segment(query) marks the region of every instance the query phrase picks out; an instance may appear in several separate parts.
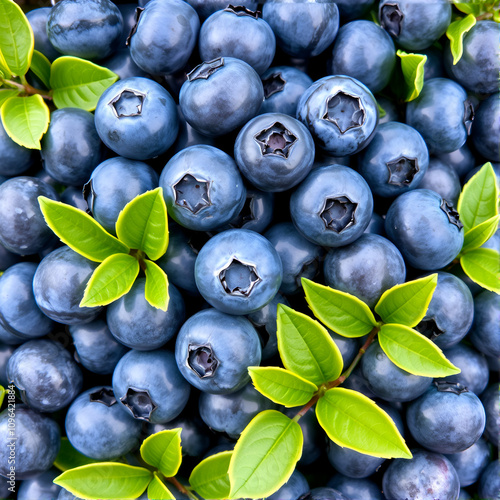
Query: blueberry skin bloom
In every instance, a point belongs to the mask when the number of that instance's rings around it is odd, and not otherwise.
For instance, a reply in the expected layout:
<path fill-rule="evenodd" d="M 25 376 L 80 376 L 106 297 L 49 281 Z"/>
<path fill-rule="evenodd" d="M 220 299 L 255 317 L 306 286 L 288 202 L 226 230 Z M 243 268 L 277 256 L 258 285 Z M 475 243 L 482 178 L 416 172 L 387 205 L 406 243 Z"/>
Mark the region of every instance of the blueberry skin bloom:
<path fill-rule="evenodd" d="M 47 33 L 47 20 L 51 11 L 51 7 L 42 7 L 31 10 L 25 14 L 30 24 L 33 31 L 35 40 L 34 49 L 45 55 L 51 62 L 55 59 L 60 56 L 60 54 L 49 41 Z"/>
<path fill-rule="evenodd" d="M 287 482 L 280 488 L 274 493 L 270 496 L 265 499 L 268 500 L 296 500 L 302 496 L 309 492 L 310 488 L 306 478 L 304 477 L 302 473 L 295 469 Z"/>
<path fill-rule="evenodd" d="M 132 58 L 137 65 L 149 74 L 156 75 L 170 74 L 180 70 L 185 66 L 196 44 L 200 25 L 198 16 L 193 8 L 187 3 L 181 0 L 151 0 L 146 5 L 144 9 L 140 11 L 138 21 L 130 39 L 129 45 Z"/>
<path fill-rule="evenodd" d="M 337 471 L 350 478 L 365 478 L 371 476 L 380 466 L 385 460 L 384 458 L 376 457 L 364 454 L 351 449 L 339 446 L 332 441 L 328 439 L 327 450 L 327 454 L 329 462 Z"/>
<path fill-rule="evenodd" d="M 478 491 L 480 498 L 495 498 L 495 496 L 498 496 L 498 492 L 500 488 L 500 460 L 493 460 L 484 471 L 480 478 Z"/>
<path fill-rule="evenodd" d="M 177 337 L 175 352 L 176 361 L 180 371 L 187 381 L 201 391 L 213 394 L 227 394 L 235 392 L 244 387 L 250 381 L 248 366 L 259 366 L 261 359 L 261 346 L 257 332 L 248 319 L 242 317 L 229 315 L 214 309 L 205 309 L 190 317 L 183 325 Z"/>
<path fill-rule="evenodd" d="M 80 452 L 93 459 L 104 461 L 113 460 L 130 452 L 136 448 L 140 441 L 142 424 L 121 408 L 114 395 L 111 387 L 95 387 L 80 394 L 71 405 L 66 415 L 65 426 L 67 436 L 72 446 Z"/>
<path fill-rule="evenodd" d="M 278 291 L 281 284 L 283 275 L 281 259 L 276 251 L 269 241 L 261 235 L 253 231 L 241 229 L 230 229 L 211 238 L 203 247 L 199 253 L 195 265 L 195 278 L 197 286 L 201 294 L 209 304 L 223 312 L 230 314 L 240 315 L 252 313 L 269 303 Z"/>
<path fill-rule="evenodd" d="M 297 120 L 285 114 L 277 113 L 270 113 L 260 115 L 252 119 L 242 128 L 237 137 L 234 147 L 234 154 L 235 160 L 241 172 L 254 186 L 263 191 L 278 192 L 287 190 L 293 187 L 303 180 L 310 171 L 314 161 L 315 149 L 313 139 L 307 127 Z"/>
<path fill-rule="evenodd" d="M 368 225 L 373 211 L 373 198 L 368 185 L 361 175 L 350 168 L 339 165 L 329 165 L 313 169 L 303 182 L 296 189 L 290 199 L 290 212 L 292 220 L 299 232 L 306 238 L 319 245 L 330 247 L 337 247 L 346 245 L 356 240 L 364 231 Z"/>
<path fill-rule="evenodd" d="M 85 59 L 98 60 L 109 56 L 118 46 L 123 28 L 123 18 L 117 6 L 109 0 L 63 0 L 55 5 L 51 10 L 47 20 L 47 33 L 50 43 L 62 54 L 80 57 Z"/>
<path fill-rule="evenodd" d="M 500 357 L 500 296 L 494 292 L 484 290 L 474 298 L 474 323 L 470 332 L 469 339 L 477 350 L 489 356 Z"/>
<path fill-rule="evenodd" d="M 233 159 L 226 153 L 212 146 L 204 145 L 196 145 L 184 149 L 171 158 L 162 171 L 158 185 L 163 188 L 163 193 L 168 212 L 176 222 L 189 229 L 200 231 L 209 231 L 227 223 L 239 214 L 245 202 L 246 196 L 246 191 L 243 180 Z"/>
<path fill-rule="evenodd" d="M 17 144 L 8 136 L 2 123 L 0 123 L 0 150 L 2 161 L 0 164 L 0 176 L 12 176 L 19 175 L 29 169 L 32 164 L 36 161 L 36 155 L 35 150 L 31 150 Z"/>
<path fill-rule="evenodd" d="M 59 498 L 59 492 L 63 489 L 52 481 L 59 475 L 59 471 L 51 469 L 33 478 L 25 480 L 19 485 L 17 500 L 31 500 L 35 498 L 40 499 L 49 499 L 53 500 Z"/>
<path fill-rule="evenodd" d="M 475 147 L 478 152 L 487 159 L 494 162 L 498 161 L 500 157 L 500 95 L 498 92 L 493 94 L 484 101 L 482 101 L 476 113 L 472 129 L 472 140 Z"/>
<path fill-rule="evenodd" d="M 441 269 L 453 261 L 462 248 L 464 236 L 463 227 L 454 208 L 433 191 L 422 189 L 415 189 L 401 195 L 393 201 L 386 215 L 385 228 L 388 238 L 397 246 L 408 264 L 418 269 L 429 270 Z"/>
<path fill-rule="evenodd" d="M 169 93 L 161 85 L 150 79 L 139 77 L 132 77 L 117 82 L 107 89 L 100 97 L 95 112 L 95 123 L 98 135 L 106 146 L 121 156 L 137 160 L 144 160 L 153 158 L 167 151 L 176 139 L 179 127 L 179 120 L 175 102 Z"/>
<path fill-rule="evenodd" d="M 308 127 L 317 145 L 331 156 L 342 156 L 351 155 L 360 151 L 370 142 L 378 122 L 378 109 L 375 99 L 369 89 L 361 82 L 348 76 L 336 75 L 322 78 L 311 85 L 301 97 L 297 106 L 297 118 Z"/>
<path fill-rule="evenodd" d="M 420 132 L 426 143 L 431 154 L 439 154 L 452 152 L 464 145 L 470 132 L 474 116 L 474 111 L 465 91 L 457 82 L 444 78 L 436 78 L 426 81 L 420 95 L 414 100 L 407 104 L 406 113 L 406 123 Z"/>
<path fill-rule="evenodd" d="M 379 125 L 370 143 L 359 155 L 358 170 L 368 183 L 373 193 L 383 197 L 394 197 L 418 186 L 427 171 L 429 163 L 429 155 L 426 143 L 419 132 L 406 124 L 393 121 Z"/>
<path fill-rule="evenodd" d="M 264 98 L 264 92 L 262 83 L 256 71 L 244 61 L 230 57 L 225 57 L 202 63 L 189 73 L 187 81 L 182 85 L 179 96 L 179 101 L 182 112 L 187 122 L 195 129 L 203 134 L 211 137 L 224 135 L 243 125 L 258 113 Z"/>
<path fill-rule="evenodd" d="M 438 193 L 443 198 L 447 200 L 456 206 L 461 190 L 461 185 L 459 176 L 452 166 L 437 158 L 432 157 L 429 161 L 429 166 L 418 187 L 422 189 L 430 189 Z"/>

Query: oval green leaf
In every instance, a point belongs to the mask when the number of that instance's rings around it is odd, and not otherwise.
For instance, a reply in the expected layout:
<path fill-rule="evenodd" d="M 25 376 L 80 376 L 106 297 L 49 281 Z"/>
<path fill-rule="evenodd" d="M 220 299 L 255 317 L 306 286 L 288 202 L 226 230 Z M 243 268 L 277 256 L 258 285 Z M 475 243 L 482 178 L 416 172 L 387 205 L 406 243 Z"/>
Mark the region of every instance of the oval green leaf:
<path fill-rule="evenodd" d="M 450 41 L 450 48 L 453 58 L 453 65 L 457 64 L 461 58 L 463 53 L 463 37 L 476 23 L 476 17 L 471 12 L 469 15 L 462 19 L 452 22 L 448 27 L 446 31 L 446 35 Z"/>
<path fill-rule="evenodd" d="M 230 490 L 230 484 L 228 471 L 233 451 L 225 451 L 213 455 L 201 461 L 193 470 L 189 478 L 189 484 L 202 498 L 207 499 L 216 500 L 229 498 Z"/>
<path fill-rule="evenodd" d="M 471 229 L 464 235 L 464 244 L 460 253 L 464 254 L 478 248 L 491 238 L 498 228 L 498 224 L 500 220 L 500 214 L 485 221 Z"/>
<path fill-rule="evenodd" d="M 324 324 L 333 331 L 343 336 L 352 338 L 364 336 L 370 332 L 377 324 L 376 320 L 368 306 L 362 301 L 354 296 L 311 281 L 307 279 L 303 278 L 302 283 L 306 298 L 310 308 L 315 316 Z"/>
<path fill-rule="evenodd" d="M 289 479 L 302 453 L 303 439 L 302 431 L 299 424 L 278 411 L 272 410 L 267 410 L 258 414 L 247 426 L 236 443 L 229 467 L 229 475 L 231 487 L 230 498 L 250 498 L 255 499 L 269 496 L 276 491 Z"/>
<path fill-rule="evenodd" d="M 249 367 L 248 370 L 253 383 L 256 389 L 262 394 L 275 403 L 289 407 L 301 406 L 307 404 L 318 389 L 316 385 L 309 381 L 292 372 L 279 367 Z"/>
<path fill-rule="evenodd" d="M 0 406 L 2 405 L 6 394 L 7 394 L 8 391 L 2 386 L 0 384 Z"/>
<path fill-rule="evenodd" d="M 375 310 L 385 323 L 397 323 L 412 327 L 417 325 L 424 317 L 437 284 L 438 276 L 436 273 L 423 278 L 397 285 L 384 292 L 375 307 Z"/>
<path fill-rule="evenodd" d="M 30 67 L 30 70 L 40 79 L 47 89 L 50 89 L 50 83 L 51 63 L 45 55 L 38 51 L 34 49 L 32 59 Z"/>
<path fill-rule="evenodd" d="M 155 500 L 175 500 L 174 496 L 161 480 L 155 471 L 153 478 L 149 484 L 147 492 L 148 499 Z"/>
<path fill-rule="evenodd" d="M 102 93 L 120 77 L 108 69 L 97 65 L 89 61 L 70 56 L 64 56 L 56 59 L 52 64 L 50 80 L 50 86 L 53 90 L 53 100 L 57 108 L 75 107 L 90 111 L 94 110 Z"/>
<path fill-rule="evenodd" d="M 142 494 L 151 480 L 153 475 L 150 471 L 144 468 L 109 462 L 103 462 L 81 466 L 64 472 L 56 478 L 53 482 L 64 488 L 78 497 L 93 500 L 105 499 L 112 500 L 122 500 L 126 498 L 136 498 Z"/>
<path fill-rule="evenodd" d="M 406 326 L 395 324 L 387 324 L 382 326 L 378 336 L 379 343 L 382 349 L 388 357 L 395 365 L 404 370 L 415 375 L 427 377 L 443 377 L 460 373 L 461 370 L 452 364 L 444 355 L 441 350 L 436 344 L 426 337 L 418 332 Z"/>
<path fill-rule="evenodd" d="M 20 76 L 24 76 L 27 72 L 31 62 L 31 59 L 34 48 L 34 35 L 31 27 L 21 8 L 14 2 L 10 0 L 0 0 L 0 49 L 6 64 L 13 75 Z"/>
<path fill-rule="evenodd" d="M 406 95 L 405 100 L 408 102 L 417 98 L 422 90 L 424 83 L 424 66 L 427 59 L 427 56 L 419 54 L 407 53 L 401 50 L 397 50 L 397 55 L 401 61 L 401 67 L 406 88 Z"/>
<path fill-rule="evenodd" d="M 141 194 L 128 203 L 120 213 L 117 220 L 116 227 L 117 237 L 131 248 L 144 251 L 151 260 L 157 260 L 166 252 L 168 244 L 168 234 L 167 211 L 166 205 L 163 196 L 163 192 L 161 187 L 154 190 Z"/>
<path fill-rule="evenodd" d="M 56 235 L 67 245 L 75 251 L 86 258 L 95 262 L 101 262 L 112 255 L 119 253 L 128 254 L 130 249 L 116 238 L 108 233 L 97 221 L 83 211 L 69 205 L 41 196 L 38 199 L 41 210 L 47 224 Z"/>
<path fill-rule="evenodd" d="M 145 273 L 146 277 L 145 290 L 145 297 L 149 304 L 158 309 L 165 311 L 168 309 L 169 297 L 168 286 L 168 279 L 166 274 L 158 265 L 151 261 L 145 260 L 144 262 L 146 266 Z"/>
<path fill-rule="evenodd" d="M 20 91 L 13 89 L 1 89 L 0 92 L 0 108 L 2 107 L 3 103 L 12 97 L 18 96 L 19 92 Z"/>
<path fill-rule="evenodd" d="M 144 440 L 141 446 L 140 451 L 142 457 L 145 462 L 160 470 L 165 477 L 172 477 L 176 475 L 180 466 L 182 461 L 181 442 L 181 428 L 175 428 L 158 432 L 150 436 Z"/>
<path fill-rule="evenodd" d="M 122 253 L 111 256 L 107 258 L 96 268 L 88 282 L 85 289 L 84 295 L 80 303 L 80 307 L 94 307 L 107 305 L 126 294 L 131 288 L 140 271 L 139 263 L 135 257 Z"/>
<path fill-rule="evenodd" d="M 62 437 L 59 452 L 54 462 L 54 466 L 63 472 L 70 469 L 94 463 L 99 463 L 99 461 L 90 458 L 82 454 L 72 446 L 67 437 Z"/>
<path fill-rule="evenodd" d="M 412 455 L 396 426 L 388 414 L 379 407 L 370 399 L 359 392 L 343 388 L 333 388 L 328 390 L 316 405 L 316 414 L 319 422 L 331 440 L 340 446 L 352 449 L 360 453 L 383 458 L 412 458 Z"/>
<path fill-rule="evenodd" d="M 339 349 L 326 329 L 317 321 L 282 304 L 278 304 L 277 327 L 278 350 L 284 367 L 316 385 L 337 379 L 341 374 L 343 367 L 343 360 Z"/>
<path fill-rule="evenodd" d="M 28 97 L 12 97 L 4 102 L 1 109 L 1 117 L 6 132 L 13 141 L 22 146 L 31 149 L 41 149 L 40 140 L 45 132 L 47 131 L 50 119 L 50 113 L 49 109 L 40 95 L 33 95 Z"/>
<path fill-rule="evenodd" d="M 482 287 L 495 293 L 500 294 L 500 254 L 493 249 L 483 248 L 478 248 L 464 255 L 460 258 L 460 262 L 463 269 L 467 276 Z"/>

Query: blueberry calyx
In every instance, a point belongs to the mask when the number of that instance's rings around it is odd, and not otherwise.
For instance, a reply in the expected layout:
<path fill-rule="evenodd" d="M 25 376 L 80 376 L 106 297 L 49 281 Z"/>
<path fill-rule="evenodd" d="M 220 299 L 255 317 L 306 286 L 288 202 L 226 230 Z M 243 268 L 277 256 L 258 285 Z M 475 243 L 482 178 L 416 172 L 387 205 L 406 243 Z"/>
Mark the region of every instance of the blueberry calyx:
<path fill-rule="evenodd" d="M 475 113 L 474 108 L 472 102 L 468 99 L 467 98 L 464 102 L 464 118 L 463 122 L 467 132 L 467 135 L 470 135 L 473 122 L 475 115 Z"/>
<path fill-rule="evenodd" d="M 461 222 L 459 217 L 459 213 L 455 210 L 454 206 L 450 203 L 447 200 L 443 199 L 440 207 L 447 216 L 450 223 L 456 226 L 460 231 L 463 227 L 463 224 Z"/>
<path fill-rule="evenodd" d="M 260 11 L 253 11 L 249 9 L 244 6 L 234 6 L 230 4 L 224 9 L 222 10 L 229 12 L 230 12 L 236 15 L 241 16 L 248 16 L 257 19 L 261 13 Z"/>
<path fill-rule="evenodd" d="M 188 353 L 187 364 L 190 369 L 197 374 L 200 379 L 208 378 L 214 376 L 217 369 L 220 363 L 214 353 L 210 344 L 188 344 Z"/>
<path fill-rule="evenodd" d="M 191 72 L 187 74 L 187 78 L 189 82 L 199 79 L 207 79 L 219 69 L 224 66 L 224 60 L 221 56 L 219 58 L 209 61 L 204 62 L 195 67 Z"/>
<path fill-rule="evenodd" d="M 110 407 L 117 403 L 117 401 L 112 390 L 106 388 L 102 388 L 99 390 L 89 394 L 89 398 L 90 402 L 97 402 L 105 405 L 106 406 Z"/>
<path fill-rule="evenodd" d="M 144 420 L 149 422 L 152 414 L 158 407 L 152 399 L 148 390 L 146 390 L 129 387 L 125 396 L 119 399 L 129 410 L 136 419 Z"/>
<path fill-rule="evenodd" d="M 436 380 L 433 382 L 439 392 L 451 392 L 459 395 L 466 392 L 469 392 L 468 388 L 462 384 L 457 382 L 453 382 Z"/>
<path fill-rule="evenodd" d="M 320 215 L 325 225 L 326 229 L 339 233 L 355 224 L 355 214 L 358 204 L 353 202 L 347 196 L 342 196 L 334 198 L 326 198 L 323 205 Z"/>
<path fill-rule="evenodd" d="M 132 36 L 136 33 L 139 21 L 139 19 L 141 15 L 144 10 L 145 9 L 141 7 L 137 7 L 135 13 L 134 21 L 135 21 L 133 26 L 130 31 L 129 35 L 127 37 L 125 43 L 127 47 L 128 45 L 129 47 Z"/>
<path fill-rule="evenodd" d="M 390 4 L 389 3 L 382 6 L 381 8 L 379 17 L 381 25 L 388 33 L 397 38 L 401 33 L 402 23 L 404 16 L 399 7 L 398 3 Z"/>
<path fill-rule="evenodd" d="M 143 103 L 146 98 L 146 94 L 143 93 L 136 90 L 128 89 L 124 89 L 108 103 L 112 108 L 114 114 L 117 118 L 139 116 L 142 114 Z"/>
<path fill-rule="evenodd" d="M 328 98 L 326 105 L 326 111 L 322 119 L 329 121 L 337 126 L 341 134 L 345 134 L 348 130 L 362 126 L 365 120 L 366 116 L 365 110 L 359 97 L 344 92 L 340 91 Z"/>
<path fill-rule="evenodd" d="M 427 320 L 422 320 L 419 324 L 414 327 L 420 333 L 431 340 L 434 340 L 440 336 L 445 333 L 445 332 L 440 329 L 435 322 L 434 318 L 431 318 Z"/>
<path fill-rule="evenodd" d="M 175 204 L 189 210 L 194 214 L 198 214 L 202 209 L 211 205 L 210 190 L 210 181 L 205 181 L 197 178 L 190 174 L 185 174 L 173 187 L 175 195 Z"/>
<path fill-rule="evenodd" d="M 419 172 L 418 162 L 417 158 L 408 158 L 404 156 L 400 156 L 400 157 L 392 161 L 385 163 L 389 171 L 389 179 L 387 183 L 398 186 L 409 186 L 413 180 L 415 175 Z"/>
<path fill-rule="evenodd" d="M 262 80 L 264 91 L 265 100 L 267 99 L 276 93 L 283 91 L 285 87 L 286 81 L 283 77 L 281 72 L 277 72 L 270 75 L 267 79 Z"/>
<path fill-rule="evenodd" d="M 263 156 L 272 155 L 277 155 L 284 158 L 288 158 L 290 150 L 297 140 L 297 139 L 284 125 L 279 122 L 275 122 L 269 127 L 261 131 L 253 137 L 259 145 Z"/>
<path fill-rule="evenodd" d="M 226 293 L 233 296 L 248 297 L 254 288 L 261 280 L 254 265 L 241 262 L 237 259 L 233 258 L 230 263 L 223 268 L 219 273 L 219 279 Z"/>

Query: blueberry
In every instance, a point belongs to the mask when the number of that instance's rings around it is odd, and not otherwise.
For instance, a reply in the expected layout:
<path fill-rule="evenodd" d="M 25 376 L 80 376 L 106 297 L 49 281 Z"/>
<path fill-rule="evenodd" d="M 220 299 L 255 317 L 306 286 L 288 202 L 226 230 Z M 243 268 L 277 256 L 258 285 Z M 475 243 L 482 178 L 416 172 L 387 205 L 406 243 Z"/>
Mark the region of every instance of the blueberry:
<path fill-rule="evenodd" d="M 9 383 L 7 376 L 6 370 L 7 366 L 9 360 L 16 348 L 16 347 L 11 345 L 7 345 L 1 342 L 0 347 L 0 383 L 3 387 L 7 387 Z"/>
<path fill-rule="evenodd" d="M 459 176 L 457 172 L 452 166 L 437 158 L 430 158 L 429 162 L 429 166 L 427 170 L 424 174 L 418 186 L 419 188 L 432 190 L 438 193 L 442 198 L 447 200 L 456 206 L 461 190 L 461 186 Z"/>
<path fill-rule="evenodd" d="M 481 395 L 481 400 L 485 409 L 486 415 L 486 425 L 484 435 L 490 442 L 496 446 L 498 443 L 498 437 L 500 433 L 500 415 L 498 411 L 498 404 L 499 388 L 498 384 L 494 383 L 487 387 L 487 388 Z"/>
<path fill-rule="evenodd" d="M 186 0 L 197 12 L 201 19 L 205 19 L 217 11 L 226 8 L 228 4 L 227 0 Z M 248 8 L 255 11 L 257 9 L 258 3 L 256 0 L 243 0 L 237 3 Z"/>
<path fill-rule="evenodd" d="M 121 80 L 136 77 L 147 77 L 147 73 L 138 66 L 131 57 L 130 52 L 128 48 L 118 50 L 110 57 L 100 62 L 100 65 L 109 69 L 119 76 Z"/>
<path fill-rule="evenodd" d="M 342 336 L 338 334 L 327 328 L 329 334 L 339 349 L 342 356 L 344 366 L 349 366 L 358 352 L 360 347 L 359 339 L 355 338 L 350 338 Z"/>
<path fill-rule="evenodd" d="M 40 8 L 36 8 L 26 13 L 27 18 L 33 31 L 35 40 L 34 49 L 40 52 L 44 55 L 51 61 L 52 61 L 61 55 L 50 42 L 47 33 L 47 20 L 51 11 L 51 7 L 42 7 Z"/>
<path fill-rule="evenodd" d="M 484 471 L 480 478 L 478 491 L 479 497 L 487 499 L 489 498 L 493 499 L 498 496 L 498 492 L 500 489 L 500 460 L 493 460 Z"/>
<path fill-rule="evenodd" d="M 21 256 L 13 253 L 8 250 L 0 243 L 0 271 L 4 271 L 13 265 L 21 261 Z"/>
<path fill-rule="evenodd" d="M 49 470 L 29 479 L 25 479 L 19 486 L 17 498 L 19 500 L 32 500 L 36 498 L 38 500 L 57 500 L 61 487 L 53 483 L 53 480 L 59 475 L 59 471 L 52 469 Z"/>
<path fill-rule="evenodd" d="M 487 159 L 491 161 L 497 161 L 500 157 L 500 93 L 495 93 L 488 97 L 486 100 L 482 101 L 476 113 L 472 129 L 472 140 L 475 147 L 478 152 Z"/>
<path fill-rule="evenodd" d="M 85 212 L 87 211 L 88 207 L 87 203 L 84 198 L 82 189 L 79 189 L 75 187 L 67 187 L 61 194 L 61 202 L 65 203 Z"/>
<path fill-rule="evenodd" d="M 375 482 L 369 479 L 354 478 L 350 478 L 341 474 L 336 474 L 333 478 L 328 481 L 327 486 L 335 489 L 345 495 L 346 497 L 358 500 L 385 500 L 380 489 Z"/>
<path fill-rule="evenodd" d="M 487 291 L 483 291 L 474 298 L 474 322 L 468 337 L 476 349 L 485 354 L 491 356 L 500 356 L 500 325 L 499 321 L 500 313 L 500 296 L 494 292 Z"/>
<path fill-rule="evenodd" d="M 353 20 L 353 19 L 362 18 L 365 13 L 367 12 L 374 2 L 374 0 L 357 0 L 355 3 L 350 0 L 336 0 L 335 4 L 336 3 L 339 10 L 340 18 L 343 23 Z"/>
<path fill-rule="evenodd" d="M 350 500 L 340 492 L 332 488 L 326 487 L 318 487 L 313 489 L 309 492 L 301 496 L 300 496 L 298 500 Z"/>
<path fill-rule="evenodd" d="M 297 500 L 301 496 L 307 493 L 310 489 L 307 480 L 302 473 L 295 469 L 294 471 L 286 483 L 274 493 L 270 496 L 265 499 L 267 500 Z"/>
<path fill-rule="evenodd" d="M 436 155 L 437 158 L 454 169 L 460 178 L 462 178 L 470 171 L 476 166 L 476 161 L 474 156 L 466 142 L 462 147 L 456 150 L 449 153 L 444 153 Z"/>
<path fill-rule="evenodd" d="M 0 121 L 0 153 L 2 156 L 2 161 L 0 165 L 0 176 L 13 176 L 22 174 L 34 164 L 38 156 L 34 150 L 28 149 L 16 143 L 8 136 L 2 123 Z"/>

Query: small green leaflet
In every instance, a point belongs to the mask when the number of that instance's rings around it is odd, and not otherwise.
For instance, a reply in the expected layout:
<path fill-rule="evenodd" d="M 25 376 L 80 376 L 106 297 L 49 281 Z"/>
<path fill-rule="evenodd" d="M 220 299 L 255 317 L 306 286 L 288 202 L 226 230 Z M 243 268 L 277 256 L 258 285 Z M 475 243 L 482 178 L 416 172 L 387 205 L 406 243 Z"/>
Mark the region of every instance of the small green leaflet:
<path fill-rule="evenodd" d="M 242 433 L 235 446 L 234 452 L 229 465 L 229 475 L 231 487 L 229 498 L 248 498 L 255 499 L 269 496 L 276 491 L 289 479 L 302 453 L 303 439 L 302 431 L 299 424 L 276 410 L 267 410 L 258 414 L 248 425 Z"/>
<path fill-rule="evenodd" d="M 423 278 L 397 285 L 385 291 L 379 300 L 375 308 L 376 313 L 380 316 L 385 323 L 397 323 L 412 327 L 416 326 L 423 318 L 425 315 L 438 281 L 438 274 L 433 274 Z"/>
<path fill-rule="evenodd" d="M 22 97 L 18 96 L 9 98 L 2 104 L 1 111 L 1 118 L 6 132 L 13 141 L 22 146 L 31 149 L 41 149 L 40 140 L 48 128 L 50 119 L 50 113 L 49 109 L 40 95 L 36 94 L 28 97 Z"/>
<path fill-rule="evenodd" d="M 256 389 L 269 399 L 276 403 L 289 407 L 301 406 L 307 404 L 318 389 L 316 385 L 290 371 L 277 367 L 249 367 L 248 370 L 253 383 Z"/>
<path fill-rule="evenodd" d="M 145 297 L 149 304 L 158 309 L 165 311 L 168 309 L 169 298 L 168 283 L 168 278 L 164 271 L 155 263 L 146 259 L 144 263 L 146 267 L 145 272 L 146 277 L 145 290 Z"/>
<path fill-rule="evenodd" d="M 96 268 L 86 286 L 83 298 L 80 303 L 80 307 L 94 307 L 107 305 L 126 294 L 131 288 L 140 271 L 139 261 L 131 255 L 120 253 L 111 256 L 107 258 Z"/>
<path fill-rule="evenodd" d="M 174 496 L 161 480 L 155 471 L 153 478 L 149 484 L 147 491 L 148 498 L 152 500 L 175 500 Z"/>
<path fill-rule="evenodd" d="M 482 287 L 495 293 L 500 294 L 500 254 L 492 249 L 482 248 L 478 248 L 467 253 L 460 258 L 460 262 L 463 269 L 467 276 Z"/>
<path fill-rule="evenodd" d="M 228 471 L 233 451 L 225 451 L 213 455 L 201 461 L 193 470 L 189 478 L 189 483 L 194 490 L 203 498 L 207 499 L 216 500 L 229 498 L 230 490 L 230 485 Z"/>
<path fill-rule="evenodd" d="M 50 89 L 50 80 L 51 64 L 45 55 L 38 51 L 34 50 L 30 68 L 31 71 L 40 79 L 47 89 Z"/>
<path fill-rule="evenodd" d="M 0 407 L 3 404 L 4 398 L 8 391 L 2 386 L 0 384 Z"/>
<path fill-rule="evenodd" d="M 145 439 L 142 444 L 140 450 L 141 455 L 144 461 L 150 465 L 159 469 L 161 473 L 167 477 L 172 477 L 176 475 L 181 464 L 182 459 L 181 446 L 181 428 L 161 431 L 154 434 Z"/>
<path fill-rule="evenodd" d="M 64 471 L 85 465 L 93 463 L 99 463 L 99 461 L 90 458 L 84 455 L 79 452 L 72 446 L 67 437 L 61 437 L 61 444 L 59 452 L 54 462 L 54 466 L 58 468 L 59 470 Z"/>
<path fill-rule="evenodd" d="M 405 100 L 408 102 L 417 98 L 422 90 L 424 83 L 424 66 L 427 59 L 427 56 L 419 54 L 407 53 L 401 50 L 397 50 L 397 55 L 401 61 L 401 67 L 406 88 L 406 95 Z"/>
<path fill-rule="evenodd" d="M 97 262 L 101 262 L 113 254 L 121 253 L 128 254 L 130 249 L 116 238 L 103 229 L 101 225 L 90 216 L 84 212 L 72 206 L 41 196 L 38 199 L 41 210 L 47 224 L 60 239 L 64 243 L 81 255 L 90 260 Z"/>
<path fill-rule="evenodd" d="M 356 297 L 347 293 L 316 283 L 304 278 L 301 279 L 306 298 L 310 308 L 315 316 L 330 329 L 339 334 L 346 337 L 361 337 L 369 333 L 378 324 L 372 312 L 366 304 Z"/>
<path fill-rule="evenodd" d="M 337 346 L 325 328 L 317 321 L 282 304 L 278 304 L 277 323 L 277 332 L 278 348 L 284 367 L 316 385 L 337 379 L 341 374 L 343 367 L 343 362 L 341 354 Z"/>
<path fill-rule="evenodd" d="M 120 213 L 117 220 L 116 227 L 116 231 L 118 238 L 131 248 L 144 251 L 151 260 L 157 260 L 166 252 L 168 244 L 167 208 L 163 196 L 163 189 L 160 187 L 154 190 L 146 192 L 138 196 L 128 203 Z"/>
<path fill-rule="evenodd" d="M 50 86 L 53 90 L 53 100 L 57 108 L 75 107 L 90 111 L 94 110 L 102 93 L 120 77 L 106 68 L 97 65 L 89 61 L 70 56 L 64 56 L 56 59 L 52 65 L 50 80 Z"/>
<path fill-rule="evenodd" d="M 341 447 L 346 447 L 368 455 L 385 458 L 413 458 L 411 453 L 389 415 L 375 404 L 371 399 L 356 391 L 336 387 L 328 390 L 318 402 L 316 408 L 316 414 L 319 422 L 331 440 Z"/>
<path fill-rule="evenodd" d="M 463 53 L 463 37 L 476 23 L 476 17 L 472 13 L 464 18 L 453 22 L 449 25 L 446 31 L 446 35 L 450 41 L 450 49 L 453 56 L 453 65 L 457 64 L 461 58 Z"/>
<path fill-rule="evenodd" d="M 1 89 L 0 92 L 0 108 L 1 108 L 3 104 L 7 99 L 17 96 L 19 93 L 19 91 L 14 89 Z"/>
<path fill-rule="evenodd" d="M 443 377 L 460 373 L 461 370 L 448 361 L 438 346 L 426 337 L 418 332 L 406 326 L 398 324 L 386 324 L 381 327 L 378 337 L 379 342 L 382 349 L 388 357 L 395 365 L 404 370 L 415 375 L 427 377 Z"/>
<path fill-rule="evenodd" d="M 69 470 L 64 472 L 56 478 L 53 482 L 64 488 L 76 496 L 91 500 L 98 500 L 104 498 L 110 500 L 122 500 L 125 498 L 138 498 L 146 489 L 153 476 L 152 472 L 144 468 L 122 464 L 106 462 L 86 465 Z"/>
<path fill-rule="evenodd" d="M 471 229 L 464 235 L 464 244 L 460 254 L 464 254 L 470 251 L 478 248 L 491 238 L 496 231 L 500 220 L 500 214 L 485 221 Z"/>

